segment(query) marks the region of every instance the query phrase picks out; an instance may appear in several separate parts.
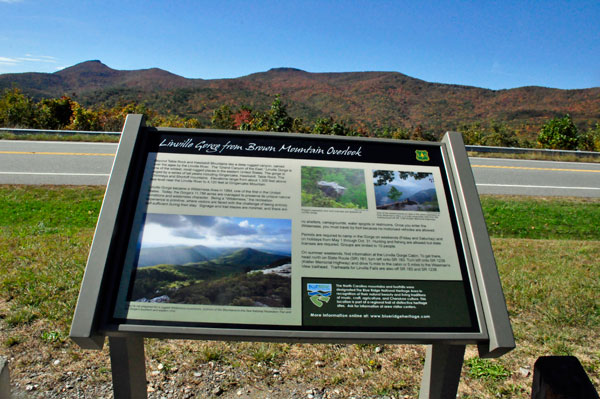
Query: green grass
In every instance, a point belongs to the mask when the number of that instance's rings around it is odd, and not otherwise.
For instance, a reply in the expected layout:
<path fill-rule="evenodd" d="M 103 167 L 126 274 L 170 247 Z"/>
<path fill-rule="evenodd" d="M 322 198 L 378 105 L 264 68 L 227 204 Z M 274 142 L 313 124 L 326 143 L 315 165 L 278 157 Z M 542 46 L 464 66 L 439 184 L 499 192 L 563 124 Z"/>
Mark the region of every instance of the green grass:
<path fill-rule="evenodd" d="M 580 240 L 511 239 L 491 238 L 517 346 L 516 349 L 501 358 L 483 362 L 472 358 L 465 361 L 466 377 L 462 382 L 479 393 L 460 397 L 478 398 L 485 397 L 530 398 L 531 378 L 520 377 L 518 369 L 527 365 L 532 369 L 536 359 L 541 356 L 577 356 L 593 383 L 598 387 L 600 383 L 600 349 L 598 345 L 600 335 L 600 241 Z M 507 370 L 511 372 L 508 376 L 503 372 Z"/>
<path fill-rule="evenodd" d="M 494 237 L 515 238 L 600 240 L 600 201 L 591 199 L 561 199 L 521 197 L 482 196 L 481 200 L 490 235 Z M 47 234 L 95 227 L 104 192 L 104 187 L 60 187 L 32 186 L 0 186 L 0 228 L 10 229 L 13 234 L 21 231 L 36 234 Z"/>
<path fill-rule="evenodd" d="M 26 186 L 0 186 L 0 227 L 13 235 L 22 233 L 41 234 L 71 233 L 83 228 L 94 228 L 97 220 L 104 193 L 104 187 L 68 187 Z"/>
<path fill-rule="evenodd" d="M 583 240 L 600 240 L 600 201 L 596 199 L 563 198 L 502 196 L 482 196 L 481 200 L 490 236 L 508 238 L 556 239 Z"/>
<path fill-rule="evenodd" d="M 65 335 L 73 312 L 91 240 L 101 204 L 104 188 L 86 187 L 0 186 L 0 297 L 8 302 L 8 312 L 3 317 L 9 326 L 16 326 L 30 323 L 38 319 L 55 322 Z"/>
<path fill-rule="evenodd" d="M 494 239 L 494 251 L 502 279 L 506 300 L 513 316 L 519 316 L 526 320 L 535 320 L 536 329 L 543 325 L 549 328 L 553 326 L 564 328 L 581 326 L 600 327 L 600 249 L 597 241 L 569 240 L 552 241 L 550 240 Z"/>
<path fill-rule="evenodd" d="M 502 365 L 491 360 L 476 358 L 470 358 L 465 361 L 465 365 L 468 370 L 468 376 L 472 378 L 479 379 L 503 380 L 509 377 L 511 373 Z"/>
<path fill-rule="evenodd" d="M 11 325 L 28 323 L 40 317 L 55 320 L 70 319 L 80 280 L 104 193 L 104 187 L 0 186 L 0 288 L 5 296 L 11 299 L 12 310 L 5 320 Z M 600 201 L 572 199 L 538 199 L 532 198 L 483 196 L 482 201 L 490 235 L 494 237 L 503 237 L 581 240 L 600 240 Z M 567 265 L 560 260 L 590 256 L 594 251 L 590 248 L 570 248 L 569 257 L 557 253 L 547 275 L 538 276 L 531 267 L 536 251 L 528 255 L 524 253 L 510 254 L 511 259 L 523 259 L 510 273 L 519 273 L 518 279 L 530 280 L 535 277 L 535 284 L 526 287 L 514 286 L 510 292 L 515 301 L 519 299 L 519 290 L 525 290 L 534 296 L 519 300 L 518 308 L 522 309 L 526 302 L 544 297 L 551 283 Z M 573 303 L 570 307 L 586 306 L 581 313 L 595 311 L 594 307 L 581 303 Z M 574 276 L 572 272 L 563 278 L 563 285 L 572 278 L 579 279 L 587 276 Z M 558 323 L 570 322 L 549 314 L 544 317 L 556 317 Z M 548 250 L 543 244 L 539 251 Z M 66 304 L 57 299 L 67 298 Z M 543 279 L 551 281 L 542 285 Z M 499 248 L 500 256 L 504 250 Z"/>
<path fill-rule="evenodd" d="M 468 349 L 460 389 L 461 398 L 530 397 L 531 378 L 519 377 L 518 368 L 533 364 L 540 355 L 573 355 L 578 357 L 595 385 L 600 384 L 600 261 L 600 200 L 484 196 L 482 202 L 518 348 L 501 358 L 490 361 L 478 359 L 474 350 Z M 69 327 L 104 191 L 104 187 L 0 186 L 0 354 L 15 358 L 15 378 L 29 378 L 33 365 L 26 360 L 40 352 L 66 352 L 76 362 L 84 362 L 90 354 L 79 349 L 67 338 Z M 286 381 L 310 381 L 311 385 L 339 389 L 347 394 L 350 390 L 400 396 L 416 396 L 422 364 L 422 347 L 388 346 L 380 353 L 376 353 L 373 345 L 316 345 L 148 340 L 147 357 L 166 364 L 175 364 L 178 351 L 189 351 L 190 371 L 210 362 L 242 370 L 247 379 L 239 382 L 237 386 L 253 385 L 257 381 L 277 383 L 270 368 L 281 368 Z M 181 373 L 188 367 L 178 363 Z M 96 373 L 94 378 L 107 378 Z"/>

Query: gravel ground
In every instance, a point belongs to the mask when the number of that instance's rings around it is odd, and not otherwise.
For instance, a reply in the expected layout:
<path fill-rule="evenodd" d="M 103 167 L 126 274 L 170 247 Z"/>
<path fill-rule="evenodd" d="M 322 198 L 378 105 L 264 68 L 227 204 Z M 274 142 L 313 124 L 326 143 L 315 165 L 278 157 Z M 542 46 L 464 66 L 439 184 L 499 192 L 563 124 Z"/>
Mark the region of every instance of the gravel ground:
<path fill-rule="evenodd" d="M 301 399 L 333 399 L 352 398 L 361 399 L 406 398 L 415 397 L 415 388 L 420 380 L 423 352 L 420 347 L 394 346 L 384 350 L 375 346 L 333 345 L 234 343 L 199 341 L 145 340 L 147 390 L 149 399 L 221 398 L 226 399 L 276 399 L 280 398 Z M 8 329 L 0 330 L 0 338 L 5 344 L 0 347 L 0 355 L 8 359 L 12 391 L 14 399 L 107 399 L 113 397 L 108 344 L 100 351 L 82 350 L 67 338 L 48 343 L 39 338 L 46 327 L 42 321 L 10 330 L 10 336 L 15 338 L 11 345 L 6 345 Z M 397 363 L 401 355 L 414 360 L 414 371 L 405 383 L 407 394 L 384 395 L 373 395 L 372 383 L 379 378 L 389 379 L 380 366 L 368 367 L 376 358 L 378 363 L 386 365 L 386 357 Z M 217 361 L 205 360 L 207 356 L 220 357 Z"/>
<path fill-rule="evenodd" d="M 395 396 L 371 396 L 357 395 L 339 388 L 318 388 L 309 384 L 286 380 L 277 369 L 268 370 L 272 376 L 252 384 L 241 384 L 235 381 L 244 381 L 249 378 L 240 370 L 235 370 L 230 367 L 220 367 L 211 362 L 191 374 L 172 369 L 167 372 L 163 370 L 154 370 L 147 373 L 147 390 L 149 399 L 187 399 L 191 398 L 256 399 L 274 399 L 279 398 L 302 399 L 369 398 L 391 398 Z M 32 399 L 36 398 L 53 399 L 106 399 L 113 398 L 112 384 L 110 380 L 99 380 L 96 376 L 98 369 L 93 367 L 85 372 L 77 372 L 68 371 L 61 373 L 31 373 L 28 378 L 21 378 L 12 384 L 13 398 L 18 399 Z M 410 398 L 407 394 L 404 398 Z"/>

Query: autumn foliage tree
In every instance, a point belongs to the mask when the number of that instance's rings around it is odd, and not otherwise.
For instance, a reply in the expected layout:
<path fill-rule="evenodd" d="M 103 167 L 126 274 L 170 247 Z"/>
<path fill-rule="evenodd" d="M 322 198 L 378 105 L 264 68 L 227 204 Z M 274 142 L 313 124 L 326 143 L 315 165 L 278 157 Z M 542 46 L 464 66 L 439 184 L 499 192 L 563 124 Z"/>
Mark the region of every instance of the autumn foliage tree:
<path fill-rule="evenodd" d="M 43 99 L 37 102 L 16 88 L 4 90 L 0 97 L 0 127 L 45 129 L 49 130 L 120 131 L 128 114 L 144 114 L 149 126 L 156 126 L 190 128 L 205 128 L 198 118 L 169 113 L 165 115 L 147 107 L 145 103 L 127 102 L 118 103 L 110 107 L 99 105 L 87 108 L 68 96 L 56 98 Z M 238 107 L 231 105 L 222 105 L 213 111 L 210 127 L 218 129 L 256 131 L 294 132 L 329 135 L 358 136 L 435 141 L 440 138 L 433 132 L 420 125 L 409 128 L 405 126 L 400 127 L 375 125 L 370 127 L 363 125 L 351 126 L 330 116 L 317 117 L 311 122 L 306 123 L 301 119 L 289 114 L 288 105 L 276 94 L 268 110 L 257 110 L 245 105 Z M 559 118 L 554 118 L 547 121 L 539 131 L 537 136 L 523 137 L 522 131 L 516 131 L 505 122 L 481 121 L 458 125 L 458 131 L 462 133 L 465 144 L 510 147 L 531 147 L 535 145 L 529 140 L 536 140 L 540 148 L 600 151 L 600 123 L 580 134 L 570 115 Z"/>
<path fill-rule="evenodd" d="M 68 96 L 64 96 L 59 99 L 44 99 L 37 104 L 37 114 L 36 118 L 38 126 L 42 129 L 49 129 L 56 130 L 65 129 L 71 122 L 74 112 L 75 104 Z"/>
<path fill-rule="evenodd" d="M 213 115 L 211 119 L 211 123 L 213 128 L 220 129 L 236 129 L 236 124 L 231 107 L 227 105 L 222 105 L 222 106 L 213 111 Z"/>
<path fill-rule="evenodd" d="M 0 99 L 0 124 L 4 127 L 30 127 L 36 124 L 36 106 L 32 99 L 26 96 L 18 89 L 6 89 Z"/>
<path fill-rule="evenodd" d="M 502 147 L 518 147 L 519 141 L 514 130 L 511 129 L 505 124 L 492 121 L 490 128 L 490 132 L 482 137 L 482 142 L 484 145 Z"/>
<path fill-rule="evenodd" d="M 566 115 L 561 118 L 554 118 L 544 124 L 539 133 L 537 140 L 541 147 L 545 148 L 554 149 L 573 150 L 577 148 L 578 142 L 578 130 L 576 126 L 569 115 Z"/>
<path fill-rule="evenodd" d="M 600 151 L 600 123 L 596 123 L 595 127 L 589 129 L 578 137 L 578 149 L 585 151 Z"/>
<path fill-rule="evenodd" d="M 103 131 L 120 131 L 128 114 L 142 114 L 146 116 L 148 126 L 162 126 L 192 128 L 202 127 L 199 121 L 194 118 L 188 118 L 173 114 L 161 115 L 142 104 L 128 103 L 119 104 L 109 108 L 98 106 L 91 108 L 87 108 L 66 96 L 59 98 L 43 99 L 37 102 L 25 95 L 18 88 L 12 88 L 4 91 L 0 97 L 0 127 L 57 130 Z"/>

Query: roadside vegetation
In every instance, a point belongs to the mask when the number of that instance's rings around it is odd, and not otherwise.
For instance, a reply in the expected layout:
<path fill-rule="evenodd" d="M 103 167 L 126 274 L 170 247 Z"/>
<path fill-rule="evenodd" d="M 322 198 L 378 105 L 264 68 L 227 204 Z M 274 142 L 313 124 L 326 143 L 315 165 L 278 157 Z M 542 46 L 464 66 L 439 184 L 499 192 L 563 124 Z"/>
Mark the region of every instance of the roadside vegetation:
<path fill-rule="evenodd" d="M 480 360 L 474 347 L 468 347 L 459 388 L 459 398 L 529 398 L 534 360 L 543 355 L 573 355 L 578 357 L 596 387 L 600 388 L 600 246 L 600 200 L 591 199 L 484 196 L 482 202 L 517 343 L 516 349 L 500 359 Z M 0 356 L 8 357 L 14 390 L 34 398 L 59 397 L 98 397 L 109 394 L 88 394 L 110 383 L 110 365 L 107 348 L 101 351 L 81 350 L 68 339 L 69 328 L 104 191 L 99 187 L 0 186 Z M 174 398 L 302 397 L 365 398 L 414 398 L 418 394 L 424 356 L 424 346 L 400 345 L 257 343 L 146 339 L 147 374 L 150 398 L 166 396 L 169 391 Z"/>
<path fill-rule="evenodd" d="M 35 133 L 24 133 L 16 134 L 8 132 L 0 132 L 0 140 L 20 140 L 43 141 L 66 141 L 85 142 L 118 143 L 120 139 L 120 135 L 98 134 L 57 134 Z"/>
<path fill-rule="evenodd" d="M 28 128 L 58 130 L 103 131 L 121 131 L 127 113 L 145 114 L 149 126 L 225 129 L 251 131 L 295 132 L 301 133 L 437 141 L 441 133 L 425 129 L 419 125 L 414 127 L 382 126 L 371 128 L 350 125 L 346 122 L 323 116 L 307 121 L 289 114 L 287 106 L 279 95 L 275 96 L 268 110 L 255 109 L 246 105 L 237 106 L 224 104 L 212 111 L 210 126 L 193 117 L 171 114 L 163 115 L 141 103 L 128 102 L 108 107 L 98 105 L 87 108 L 67 96 L 36 101 L 25 95 L 17 88 L 4 90 L 0 98 L 0 127 L 13 128 Z M 591 151 L 600 151 L 600 120 L 592 127 L 589 122 L 579 127 L 569 114 L 549 119 L 532 135 L 531 126 L 520 130 L 511 127 L 506 123 L 492 120 L 458 124 L 456 128 L 463 136 L 466 145 L 474 145 Z M 0 137 L 4 139 L 14 137 L 4 133 Z M 33 134 L 27 139 L 37 139 Z M 106 138 L 111 141 L 116 139 Z"/>

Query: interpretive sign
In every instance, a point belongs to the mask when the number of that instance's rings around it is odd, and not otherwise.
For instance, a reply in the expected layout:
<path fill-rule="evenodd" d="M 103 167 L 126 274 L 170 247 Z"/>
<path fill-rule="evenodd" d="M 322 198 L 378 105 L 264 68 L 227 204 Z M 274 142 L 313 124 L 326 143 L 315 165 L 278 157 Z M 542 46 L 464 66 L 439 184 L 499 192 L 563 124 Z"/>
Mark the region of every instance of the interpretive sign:
<path fill-rule="evenodd" d="M 467 211 L 460 203 L 450 153 L 445 143 L 405 142 L 287 134 L 146 128 L 140 122 L 131 133 L 125 129 L 122 146 L 127 144 L 125 135 L 131 135 L 124 166 L 117 157 L 113 174 L 120 173 L 123 181 L 117 196 L 109 189 L 104 203 L 112 208 L 109 232 L 103 232 L 104 207 L 88 265 L 101 271 L 100 280 L 84 281 L 78 311 L 86 302 L 86 285 L 95 285 L 92 316 L 84 338 L 119 331 L 177 334 L 240 336 L 277 339 L 281 337 L 320 341 L 339 339 L 402 340 L 462 339 L 476 342 L 488 340 L 488 325 L 477 275 L 481 273 L 470 249 L 462 215 Z M 77 312 L 74 319 L 75 334 L 80 316 Z"/>
<path fill-rule="evenodd" d="M 440 149 L 415 144 L 394 148 L 387 143 L 326 141 L 288 136 L 225 135 L 208 132 L 188 135 L 166 132 L 151 135 L 145 166 L 112 318 L 117 323 L 146 322 L 179 322 L 204 327 L 208 326 L 314 330 L 331 329 L 365 331 L 481 331 L 457 225 L 452 223 L 455 213 L 442 177 L 445 173 Z M 428 161 L 418 157 L 419 152 L 429 154 Z"/>
<path fill-rule="evenodd" d="M 492 251 L 473 178 L 460 134 L 448 133 L 442 142 L 435 143 L 308 135 L 145 127 L 140 115 L 130 115 L 126 122 L 101 211 L 71 329 L 71 337 L 84 348 L 102 348 L 105 335 L 110 337 L 113 365 L 124 363 L 113 376 L 126 391 L 136 392 L 146 381 L 138 369 L 143 367 L 143 337 L 233 339 L 320 342 L 385 342 L 434 344 L 428 357 L 422 393 L 442 389 L 452 398 L 466 344 L 478 344 L 481 356 L 499 356 L 515 346 Z"/>

